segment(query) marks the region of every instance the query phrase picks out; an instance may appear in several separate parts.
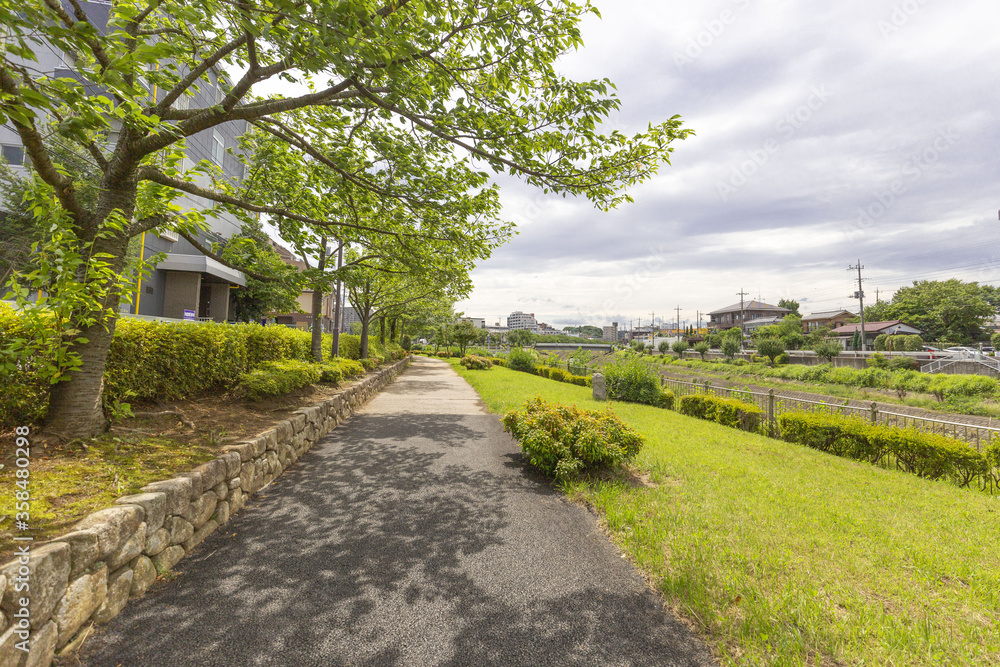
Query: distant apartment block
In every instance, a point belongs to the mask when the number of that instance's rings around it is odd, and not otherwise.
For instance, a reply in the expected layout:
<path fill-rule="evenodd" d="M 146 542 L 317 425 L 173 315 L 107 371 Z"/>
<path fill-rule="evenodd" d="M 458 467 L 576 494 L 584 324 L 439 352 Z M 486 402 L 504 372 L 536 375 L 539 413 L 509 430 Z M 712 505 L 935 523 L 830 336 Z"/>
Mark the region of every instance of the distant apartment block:
<path fill-rule="evenodd" d="M 458 320 L 464 322 L 471 322 L 474 328 L 479 329 L 486 329 L 486 323 L 485 318 L 463 317 Z"/>
<path fill-rule="evenodd" d="M 618 322 L 613 322 L 610 326 L 603 327 L 602 332 L 602 340 L 614 343 L 618 341 Z"/>
<path fill-rule="evenodd" d="M 507 328 L 510 330 L 516 330 L 520 329 L 529 330 L 536 330 L 538 326 L 533 313 L 524 313 L 520 311 L 514 311 L 507 317 Z"/>

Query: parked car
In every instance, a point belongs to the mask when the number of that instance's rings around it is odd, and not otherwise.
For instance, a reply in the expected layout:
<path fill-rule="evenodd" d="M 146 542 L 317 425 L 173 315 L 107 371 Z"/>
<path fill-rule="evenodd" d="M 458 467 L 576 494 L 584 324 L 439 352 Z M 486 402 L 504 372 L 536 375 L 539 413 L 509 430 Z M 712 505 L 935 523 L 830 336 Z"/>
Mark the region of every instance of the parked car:
<path fill-rule="evenodd" d="M 995 351 L 994 347 L 988 346 L 984 346 L 980 348 L 980 350 L 983 354 L 993 354 Z"/>
<path fill-rule="evenodd" d="M 973 357 L 978 351 L 976 349 L 964 346 L 955 346 L 944 349 L 946 350 L 944 351 L 952 356 L 957 356 L 965 358 Z"/>

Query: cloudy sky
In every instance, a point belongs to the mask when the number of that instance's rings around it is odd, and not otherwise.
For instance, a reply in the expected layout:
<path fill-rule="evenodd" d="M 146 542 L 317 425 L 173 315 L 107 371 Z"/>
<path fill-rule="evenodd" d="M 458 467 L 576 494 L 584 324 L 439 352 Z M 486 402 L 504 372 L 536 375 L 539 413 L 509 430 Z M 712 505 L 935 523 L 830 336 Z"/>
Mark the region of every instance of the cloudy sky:
<path fill-rule="evenodd" d="M 851 299 L 858 273 L 846 270 L 861 259 L 867 299 L 890 298 L 893 290 L 914 280 L 958 278 L 1000 285 L 1000 120 L 997 113 L 1000 96 L 1000 5 L 994 0 L 845 0 L 835 3 L 806 0 L 713 0 L 691 3 L 656 0 L 595 0 L 603 16 L 584 25 L 585 50 L 565 56 L 560 69 L 576 79 L 608 77 L 617 84 L 623 108 L 610 122 L 630 133 L 679 113 L 697 136 L 676 143 L 671 162 L 654 179 L 632 190 L 636 202 L 604 214 L 585 201 L 548 197 L 516 182 L 504 182 L 504 217 L 518 222 L 520 234 L 474 271 L 475 292 L 456 308 L 492 323 L 518 309 L 554 326 L 649 321 L 651 314 L 673 320 L 679 305 L 682 321 L 738 301 L 741 290 L 772 303 L 786 297 L 801 301 L 803 313 L 858 305 Z"/>

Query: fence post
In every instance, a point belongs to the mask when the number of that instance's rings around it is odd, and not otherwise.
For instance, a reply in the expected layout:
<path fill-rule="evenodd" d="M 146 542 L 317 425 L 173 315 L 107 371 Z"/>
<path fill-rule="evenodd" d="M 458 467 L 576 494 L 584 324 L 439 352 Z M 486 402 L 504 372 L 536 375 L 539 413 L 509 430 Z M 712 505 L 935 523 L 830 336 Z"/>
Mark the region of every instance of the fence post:
<path fill-rule="evenodd" d="M 711 383 L 708 379 L 704 382 L 705 392 L 707 394 L 711 393 L 710 390 Z"/>
<path fill-rule="evenodd" d="M 871 422 L 873 425 L 877 424 L 878 414 L 877 403 L 873 401 L 870 406 L 870 410 Z"/>
<path fill-rule="evenodd" d="M 773 388 L 768 390 L 768 400 L 767 417 L 769 425 L 770 433 L 772 437 L 776 434 L 775 415 L 775 396 Z"/>

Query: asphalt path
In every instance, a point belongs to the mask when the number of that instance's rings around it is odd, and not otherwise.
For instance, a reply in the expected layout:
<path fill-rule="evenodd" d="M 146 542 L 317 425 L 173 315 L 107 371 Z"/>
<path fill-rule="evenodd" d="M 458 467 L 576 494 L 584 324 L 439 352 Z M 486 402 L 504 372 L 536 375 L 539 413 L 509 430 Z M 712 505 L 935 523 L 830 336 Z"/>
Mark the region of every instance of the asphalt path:
<path fill-rule="evenodd" d="M 568 501 L 523 464 L 519 450 L 469 385 L 443 361 L 417 357 L 412 366 L 370 403 L 326 437 L 176 567 L 178 577 L 159 583 L 88 640 L 78 659 L 83 665 L 217 666 L 396 665 L 417 666 L 542 665 L 714 665 L 705 645 L 664 607 L 635 570 L 600 531 L 594 516 Z"/>

